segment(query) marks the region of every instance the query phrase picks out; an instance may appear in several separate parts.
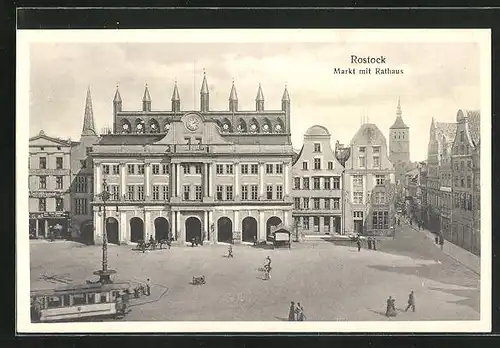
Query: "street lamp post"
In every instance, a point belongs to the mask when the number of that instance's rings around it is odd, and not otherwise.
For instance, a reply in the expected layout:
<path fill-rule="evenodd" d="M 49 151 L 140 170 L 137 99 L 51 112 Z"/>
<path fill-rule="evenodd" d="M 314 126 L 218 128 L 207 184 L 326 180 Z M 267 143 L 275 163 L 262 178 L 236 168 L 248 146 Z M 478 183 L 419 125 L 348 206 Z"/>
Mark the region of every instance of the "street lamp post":
<path fill-rule="evenodd" d="M 103 205 L 103 233 L 102 256 L 102 269 L 94 272 L 93 274 L 99 276 L 99 282 L 103 284 L 112 283 L 110 276 L 116 273 L 116 271 L 108 268 L 107 242 L 107 231 L 106 202 L 110 199 L 110 195 L 107 189 L 107 185 L 105 177 L 103 180 L 103 189 L 101 194 L 99 195 L 102 201 Z"/>
<path fill-rule="evenodd" d="M 342 166 L 341 185 L 342 185 L 341 190 L 341 196 L 342 194 L 341 202 L 342 206 L 341 207 L 341 235 L 345 235 L 345 191 L 345 165 L 351 154 L 351 148 L 340 145 L 338 140 L 336 144 L 335 154 L 337 159 Z"/>

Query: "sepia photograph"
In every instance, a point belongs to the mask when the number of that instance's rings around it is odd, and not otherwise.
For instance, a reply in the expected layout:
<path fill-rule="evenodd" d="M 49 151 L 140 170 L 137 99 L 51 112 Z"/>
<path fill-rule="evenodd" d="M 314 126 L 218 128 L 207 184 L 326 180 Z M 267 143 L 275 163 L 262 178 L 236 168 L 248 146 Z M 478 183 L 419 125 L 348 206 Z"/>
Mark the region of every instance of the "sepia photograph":
<path fill-rule="evenodd" d="M 17 328 L 18 332 L 475 332 L 491 330 L 491 55 L 489 30 L 464 29 L 434 30 L 295 30 L 192 30 L 19 30 L 17 36 L 17 224 L 16 228 Z"/>

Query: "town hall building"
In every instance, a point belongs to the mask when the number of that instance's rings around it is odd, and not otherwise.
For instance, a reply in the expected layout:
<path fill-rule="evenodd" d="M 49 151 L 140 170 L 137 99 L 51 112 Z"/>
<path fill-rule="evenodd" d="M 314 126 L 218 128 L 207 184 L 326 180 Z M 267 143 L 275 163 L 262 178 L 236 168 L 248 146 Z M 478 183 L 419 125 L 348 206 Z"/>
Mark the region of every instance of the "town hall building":
<path fill-rule="evenodd" d="M 183 110 L 177 84 L 175 84 L 171 100 L 171 110 L 154 110 L 149 88 L 145 87 L 141 110 L 135 111 L 124 110 L 122 96 L 117 88 L 113 102 L 113 132 L 101 135 L 90 151 L 93 164 L 93 192 L 92 203 L 93 225 L 93 243 L 101 243 L 103 238 L 104 214 L 106 218 L 108 242 L 115 243 L 137 242 L 141 240 L 171 238 L 182 243 L 197 238 L 209 242 L 249 242 L 269 240 L 274 226 L 292 227 L 292 160 L 293 152 L 290 130 L 290 98 L 286 85 L 281 102 L 281 110 L 266 110 L 262 86 L 258 86 L 254 110 L 240 110 L 234 81 L 230 93 L 228 110 L 211 110 L 207 79 L 205 75 L 200 89 L 200 110 Z M 110 198 L 104 205 L 101 196 L 104 189 L 109 192 Z"/>

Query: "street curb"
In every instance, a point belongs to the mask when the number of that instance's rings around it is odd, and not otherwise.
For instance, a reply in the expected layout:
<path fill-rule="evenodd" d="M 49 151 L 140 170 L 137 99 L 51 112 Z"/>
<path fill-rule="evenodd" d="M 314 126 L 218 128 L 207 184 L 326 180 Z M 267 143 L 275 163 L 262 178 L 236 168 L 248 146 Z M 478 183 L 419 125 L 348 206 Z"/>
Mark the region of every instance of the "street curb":
<path fill-rule="evenodd" d="M 474 269 L 465 263 L 459 260 L 451 255 L 447 252 L 443 250 L 443 254 L 447 255 L 447 256 L 455 261 L 465 267 L 471 271 L 475 274 L 479 276 L 480 276 L 480 271 L 478 271 Z M 425 230 L 419 230 L 413 227 L 412 225 L 406 224 L 407 226 L 411 228 L 415 231 L 424 233 L 425 238 L 428 238 L 432 240 L 425 231 L 427 230 L 423 229 Z M 434 242 L 433 241 L 433 246 L 439 248 Z M 429 233 L 433 233 L 431 232 L 429 231 Z M 476 257 L 478 256 L 473 255 Z M 459 247 L 457 246 L 456 246 L 457 248 Z"/>

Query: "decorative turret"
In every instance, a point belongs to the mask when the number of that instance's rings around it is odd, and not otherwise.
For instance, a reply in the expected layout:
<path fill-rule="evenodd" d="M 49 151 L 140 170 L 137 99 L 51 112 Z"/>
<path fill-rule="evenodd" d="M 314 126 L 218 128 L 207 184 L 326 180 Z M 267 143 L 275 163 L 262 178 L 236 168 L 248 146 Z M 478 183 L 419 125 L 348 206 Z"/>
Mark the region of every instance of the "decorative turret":
<path fill-rule="evenodd" d="M 180 112 L 180 99 L 177 85 L 177 81 L 175 81 L 174 88 L 171 101 L 172 108 L 172 112 Z"/>
<path fill-rule="evenodd" d="M 238 99 L 237 94 L 234 83 L 234 79 L 233 81 L 229 99 L 229 111 L 235 112 L 238 111 Z"/>
<path fill-rule="evenodd" d="M 144 96 L 143 94 L 143 106 L 142 110 L 145 111 L 151 111 L 151 99 L 149 91 L 147 84 L 145 86 Z"/>
<path fill-rule="evenodd" d="M 289 112 L 290 108 L 290 99 L 289 94 L 287 89 L 287 85 L 285 85 L 285 89 L 281 100 L 282 102 L 282 110 L 288 112 Z"/>
<path fill-rule="evenodd" d="M 400 99 L 398 96 L 398 101 L 396 113 L 396 119 L 394 123 L 390 128 L 391 129 L 408 129 L 409 127 L 404 124 L 402 117 L 402 113 L 400 101 Z"/>
<path fill-rule="evenodd" d="M 119 92 L 118 85 L 117 86 L 115 94 L 113 101 L 113 112 L 115 116 L 117 113 L 122 111 L 122 101 L 121 96 Z"/>
<path fill-rule="evenodd" d="M 410 158 L 410 151 L 409 147 L 410 143 L 410 131 L 408 126 L 403 122 L 400 99 L 398 96 L 398 102 L 396 110 L 396 119 L 394 123 L 389 130 L 389 158 L 393 165 L 397 166 L 398 163 L 408 163 Z M 397 171 L 396 175 L 401 181 L 402 172 Z M 404 166 L 400 168 L 404 168 Z"/>
<path fill-rule="evenodd" d="M 90 89 L 90 86 L 88 86 L 86 98 L 84 117 L 84 119 L 82 131 L 82 136 L 96 136 L 97 134 L 95 128 L 94 116 L 93 115 L 92 101 Z"/>
<path fill-rule="evenodd" d="M 260 82 L 259 85 L 257 95 L 255 100 L 256 102 L 256 111 L 261 112 L 259 111 L 264 111 L 264 98 Z"/>
<path fill-rule="evenodd" d="M 202 85 L 200 92 L 200 111 L 204 112 L 208 112 L 209 110 L 209 91 L 207 82 L 206 78 L 206 74 L 204 71 L 204 75 Z"/>

